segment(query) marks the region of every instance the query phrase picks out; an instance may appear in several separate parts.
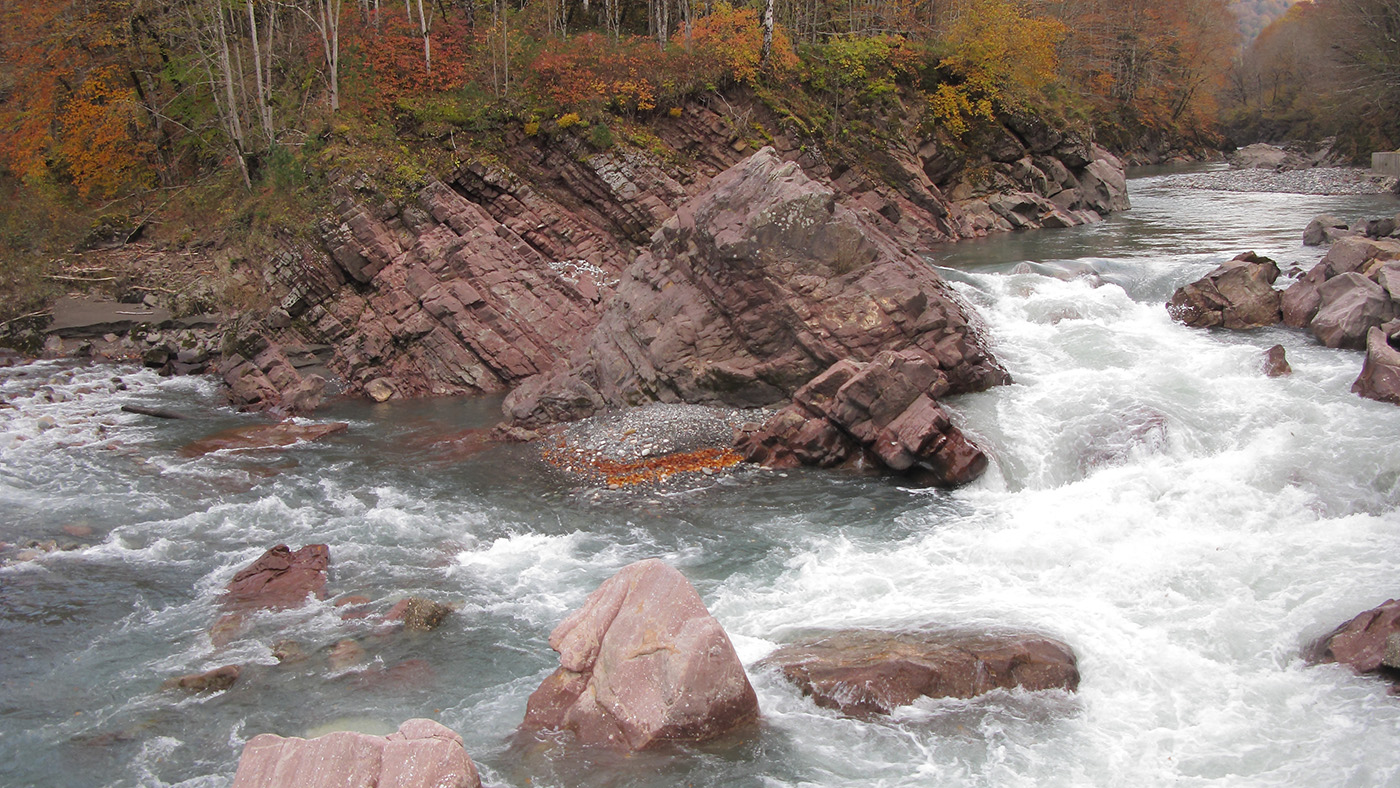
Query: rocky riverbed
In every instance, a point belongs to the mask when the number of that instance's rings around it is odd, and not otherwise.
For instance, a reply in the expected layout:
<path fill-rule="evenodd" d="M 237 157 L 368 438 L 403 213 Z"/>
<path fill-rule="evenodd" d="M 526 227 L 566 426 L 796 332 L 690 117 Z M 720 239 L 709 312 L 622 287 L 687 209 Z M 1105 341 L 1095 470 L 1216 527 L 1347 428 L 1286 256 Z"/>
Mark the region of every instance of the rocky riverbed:
<path fill-rule="evenodd" d="M 1184 176 L 1178 179 L 1177 184 L 1187 188 L 1239 192 L 1267 192 L 1297 194 L 1341 196 L 1346 195 L 1380 194 L 1395 191 L 1398 179 L 1376 174 L 1367 169 L 1338 167 L 1317 167 L 1308 169 L 1295 169 L 1279 171 L 1259 168 L 1221 170 Z"/>

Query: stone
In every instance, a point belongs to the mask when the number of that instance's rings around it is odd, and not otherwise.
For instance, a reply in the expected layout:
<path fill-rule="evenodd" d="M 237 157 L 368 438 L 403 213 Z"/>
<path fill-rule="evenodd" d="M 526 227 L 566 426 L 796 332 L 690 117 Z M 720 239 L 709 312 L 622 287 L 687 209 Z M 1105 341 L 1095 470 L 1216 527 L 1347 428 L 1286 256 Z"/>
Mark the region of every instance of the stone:
<path fill-rule="evenodd" d="M 417 597 L 410 597 L 397 602 L 385 616 L 385 621 L 403 621 L 405 630 L 425 632 L 435 629 L 452 613 L 453 608 L 448 605 Z"/>
<path fill-rule="evenodd" d="M 758 716 L 757 698 L 726 634 L 704 605 L 696 591 L 677 570 L 654 558 L 626 566 L 593 592 L 581 608 L 567 617 L 550 635 L 549 645 L 560 654 L 560 667 L 530 695 L 522 730 L 531 731 L 569 730 L 578 743 L 629 751 L 642 750 L 669 742 L 702 742 L 752 723 Z"/>
<path fill-rule="evenodd" d="M 228 689 L 237 681 L 241 674 L 241 666 L 233 665 L 228 665 L 200 674 L 193 674 L 167 680 L 162 686 L 162 689 L 176 689 L 193 693 L 219 692 Z"/>
<path fill-rule="evenodd" d="M 1282 319 L 1280 294 L 1271 285 L 1281 273 L 1272 260 L 1249 253 L 1245 253 L 1213 270 L 1202 279 L 1178 289 L 1166 306 L 1174 320 L 1195 328 L 1218 327 L 1241 330 L 1274 325 Z"/>
<path fill-rule="evenodd" d="M 1382 326 L 1370 328 L 1367 333 L 1366 354 L 1360 374 L 1351 388 L 1352 392 L 1366 398 L 1400 405 L 1400 321 L 1393 321 Z"/>
<path fill-rule="evenodd" d="M 1304 328 L 1309 324 L 1316 313 L 1321 301 L 1319 288 L 1326 281 L 1328 274 L 1328 264 L 1321 262 L 1284 290 L 1280 298 L 1282 320 L 1285 325 L 1295 328 Z"/>
<path fill-rule="evenodd" d="M 480 779 L 475 765 L 465 751 L 461 737 L 441 724 L 427 719 L 412 719 L 403 723 L 396 732 L 383 737 L 347 731 L 341 731 L 310 739 L 263 734 L 253 737 L 244 747 L 233 782 L 233 788 L 347 788 L 352 785 L 367 788 L 480 788 Z"/>
<path fill-rule="evenodd" d="M 1359 273 L 1345 272 L 1329 279 L 1319 287 L 1319 308 L 1309 324 L 1309 329 L 1326 347 L 1339 348 L 1365 349 L 1367 332 L 1396 316 L 1396 306 L 1382 287 Z"/>
<path fill-rule="evenodd" d="M 302 374 L 292 362 L 283 346 L 263 334 L 253 333 L 239 338 L 231 343 L 217 367 L 217 371 L 226 384 L 230 402 L 240 411 L 267 412 L 277 415 L 306 415 L 320 405 L 326 386 L 326 378 L 314 373 Z"/>
<path fill-rule="evenodd" d="M 1280 377 L 1292 374 L 1292 368 L 1286 358 L 1285 348 L 1281 345 L 1274 345 L 1264 353 L 1264 372 L 1269 377 Z"/>
<path fill-rule="evenodd" d="M 364 390 L 366 395 L 376 402 L 385 402 L 394 397 L 394 388 L 391 382 L 384 378 L 376 378 L 365 385 Z"/>
<path fill-rule="evenodd" d="M 302 442 L 315 440 L 347 430 L 349 425 L 343 422 L 313 423 L 298 423 L 289 421 L 275 424 L 231 428 L 192 442 L 180 448 L 177 453 L 183 457 L 198 457 L 215 451 L 242 451 L 283 448 Z"/>
<path fill-rule="evenodd" d="M 329 562 L 329 548 L 323 544 L 312 544 L 293 552 L 285 545 L 278 545 L 270 549 L 255 561 L 234 575 L 227 586 L 220 603 L 225 609 L 237 611 L 259 609 L 283 609 L 301 607 L 309 597 L 324 598 Z"/>
<path fill-rule="evenodd" d="M 1360 614 L 1313 643 L 1305 652 L 1304 656 L 1314 664 L 1340 663 L 1348 666 L 1358 673 L 1373 673 L 1382 669 L 1388 650 L 1388 641 L 1400 631 L 1400 600 L 1390 599 L 1373 609 Z"/>
<path fill-rule="evenodd" d="M 1332 242 L 1337 238 L 1350 233 L 1345 222 L 1337 217 L 1327 214 L 1316 216 L 1308 225 L 1303 232 L 1303 242 L 1305 246 L 1316 246 Z"/>
<path fill-rule="evenodd" d="M 973 633 L 953 631 L 890 632 L 867 630 L 847 630 L 822 634 L 798 644 L 782 646 L 761 663 L 773 666 L 819 705 L 858 717 L 887 714 L 922 697 L 970 698 L 996 689 L 1053 690 L 1076 691 L 1080 680 L 1076 657 L 1066 644 L 1044 636 L 1022 633 Z"/>

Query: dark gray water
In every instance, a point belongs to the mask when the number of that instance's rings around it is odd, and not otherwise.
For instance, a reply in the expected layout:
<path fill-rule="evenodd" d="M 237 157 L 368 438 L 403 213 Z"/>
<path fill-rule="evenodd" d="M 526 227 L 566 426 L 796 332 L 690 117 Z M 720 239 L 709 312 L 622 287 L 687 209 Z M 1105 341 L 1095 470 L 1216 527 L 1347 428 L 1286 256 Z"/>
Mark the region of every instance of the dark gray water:
<path fill-rule="evenodd" d="M 227 786 L 244 741 L 262 731 L 301 736 L 341 727 L 385 733 L 410 716 L 432 717 L 460 732 L 491 786 L 1259 786 L 1400 784 L 1400 704 L 1378 682 L 1300 663 L 1298 647 L 1363 609 L 1400 594 L 1393 557 L 1400 548 L 1400 409 L 1349 395 L 1361 354 L 1320 348 L 1302 333 L 1276 329 L 1230 335 L 1173 325 L 1162 306 L 1172 289 L 1245 249 L 1309 267 L 1321 252 L 1299 246 L 1302 226 L 1323 210 L 1349 218 L 1400 211 L 1394 197 L 1314 197 L 1187 190 L 1157 175 L 1132 181 L 1133 211 L 1092 227 L 1005 236 L 934 250 L 933 256 L 983 312 L 1016 384 L 952 403 L 996 460 L 985 480 L 952 494 L 820 471 L 760 472 L 639 496 L 576 488 L 515 445 L 457 458 L 439 440 L 497 417 L 494 401 L 338 405 L 317 417 L 350 421 L 349 432 L 279 453 L 179 457 L 178 447 L 217 429 L 256 421 L 227 410 L 210 381 L 162 378 L 138 369 L 44 363 L 1 371 L 0 490 L 0 541 L 72 541 L 80 547 L 0 568 L 0 786 Z M 1034 628 L 1070 642 L 1085 676 L 1079 693 L 997 693 L 973 701 L 922 701 L 881 722 L 850 721 L 814 706 L 768 671 L 751 669 L 765 721 L 747 741 L 627 758 L 510 747 L 529 693 L 556 663 L 545 641 L 553 626 L 616 569 L 645 556 L 665 556 L 695 583 L 749 665 L 805 627 L 991 623 Z M 234 572 L 275 543 L 331 545 L 331 600 L 259 618 L 249 635 L 220 650 L 209 642 L 219 592 Z M 370 618 L 342 621 L 335 596 L 366 594 L 376 615 L 407 594 L 458 605 L 443 628 L 428 634 L 386 634 Z M 231 663 L 247 666 L 232 690 L 196 698 L 159 691 L 162 680 Z M 1260 374 L 1260 355 L 1282 342 L 1297 373 L 1275 381 Z M 164 422 L 119 412 L 123 403 L 182 409 L 194 419 Z M 280 667 L 271 646 L 285 637 L 297 640 L 312 658 Z M 330 650 L 347 638 L 365 650 L 359 664 L 333 665 Z"/>

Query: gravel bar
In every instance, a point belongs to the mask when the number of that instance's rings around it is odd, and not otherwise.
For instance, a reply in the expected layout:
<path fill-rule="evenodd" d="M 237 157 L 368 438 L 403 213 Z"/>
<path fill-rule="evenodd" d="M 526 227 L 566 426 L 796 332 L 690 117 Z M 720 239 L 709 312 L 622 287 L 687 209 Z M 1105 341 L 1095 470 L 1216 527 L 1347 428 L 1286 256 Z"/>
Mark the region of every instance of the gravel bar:
<path fill-rule="evenodd" d="M 1354 168 L 1318 167 L 1317 168 L 1277 171 L 1265 169 L 1236 169 L 1176 176 L 1171 183 L 1187 188 L 1235 192 L 1267 192 L 1318 195 L 1345 195 L 1378 194 L 1395 191 L 1397 178 L 1375 174 L 1368 169 Z"/>

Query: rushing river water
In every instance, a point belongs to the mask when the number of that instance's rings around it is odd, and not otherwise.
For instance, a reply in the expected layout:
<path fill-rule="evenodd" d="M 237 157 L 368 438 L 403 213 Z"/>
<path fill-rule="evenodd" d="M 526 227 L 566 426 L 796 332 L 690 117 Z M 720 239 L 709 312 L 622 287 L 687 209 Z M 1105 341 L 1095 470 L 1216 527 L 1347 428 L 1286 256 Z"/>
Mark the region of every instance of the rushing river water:
<path fill-rule="evenodd" d="M 1182 189 L 1169 174 L 1132 180 L 1133 210 L 1097 226 L 1004 236 L 936 250 L 937 263 L 987 317 L 996 351 L 1017 383 L 951 403 L 995 460 L 985 479 L 951 494 L 827 471 L 745 472 L 704 485 L 637 495 L 576 488 L 515 445 L 457 458 L 437 440 L 495 420 L 496 401 L 334 405 L 322 417 L 350 421 L 349 432 L 273 455 L 180 457 L 178 447 L 215 430 L 256 421 L 225 408 L 212 381 L 52 361 L 0 371 L 0 443 L 0 540 L 76 542 L 79 547 L 0 568 L 0 786 L 227 786 L 245 740 L 260 732 L 302 736 L 341 727 L 386 733 L 407 717 L 430 716 L 461 733 L 488 786 L 1336 786 L 1400 785 L 1400 704 L 1379 681 L 1301 662 L 1299 648 L 1355 614 L 1400 593 L 1400 409 L 1349 394 L 1362 354 L 1324 349 L 1302 333 L 1281 329 L 1234 333 L 1187 329 L 1170 321 L 1162 305 L 1174 288 L 1246 249 L 1309 268 L 1321 252 L 1299 246 L 1303 225 L 1324 210 L 1349 218 L 1396 213 L 1396 198 L 1245 194 Z M 511 745 L 529 693 L 557 663 L 547 633 L 599 583 L 628 562 L 661 555 L 686 573 L 733 639 L 759 694 L 763 723 L 743 741 L 625 758 Z M 919 702 L 886 720 L 856 721 L 816 707 L 757 660 L 809 627 L 915 627 L 929 624 L 1015 626 L 1062 638 L 1078 652 L 1083 678 L 1078 694 L 999 692 L 973 700 Z M 217 650 L 208 638 L 224 583 L 271 545 L 330 544 L 330 601 L 261 617 L 253 633 Z M 409 593 L 459 605 L 443 627 L 431 633 L 385 633 L 369 618 L 342 620 L 335 595 L 366 594 L 376 615 Z M 192 697 L 158 689 L 164 679 L 232 663 L 245 665 L 242 680 L 224 693 Z M 1273 380 L 1261 374 L 1262 351 L 1276 342 L 1285 346 L 1295 374 Z M 170 408 L 194 417 L 170 422 L 120 412 L 123 403 Z M 312 657 L 279 666 L 271 644 L 294 638 Z M 343 666 L 327 656 L 345 638 L 364 648 L 363 662 Z"/>

